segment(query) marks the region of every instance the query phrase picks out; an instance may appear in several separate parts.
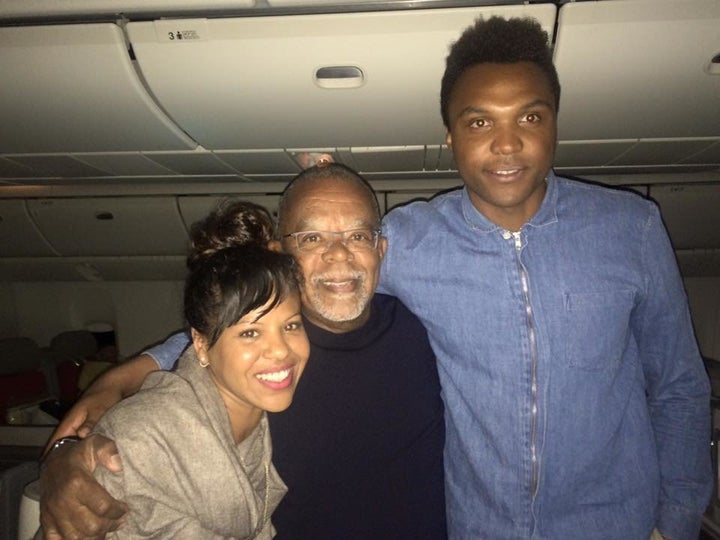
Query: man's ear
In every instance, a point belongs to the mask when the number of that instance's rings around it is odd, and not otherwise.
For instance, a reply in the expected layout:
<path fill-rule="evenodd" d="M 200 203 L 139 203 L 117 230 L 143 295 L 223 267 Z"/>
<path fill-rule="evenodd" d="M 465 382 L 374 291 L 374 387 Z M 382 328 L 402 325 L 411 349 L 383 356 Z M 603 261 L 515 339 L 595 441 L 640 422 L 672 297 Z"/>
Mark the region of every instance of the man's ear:
<path fill-rule="evenodd" d="M 388 241 L 387 243 L 387 238 L 381 235 L 378 241 L 378 251 L 381 261 L 384 257 L 387 249 Z"/>
<path fill-rule="evenodd" d="M 452 151 L 452 136 L 449 130 L 446 133 L 445 142 L 449 149 Z"/>
<path fill-rule="evenodd" d="M 282 245 L 282 243 L 278 240 L 271 240 L 268 244 L 268 249 L 273 251 L 280 252 L 284 252 Z"/>

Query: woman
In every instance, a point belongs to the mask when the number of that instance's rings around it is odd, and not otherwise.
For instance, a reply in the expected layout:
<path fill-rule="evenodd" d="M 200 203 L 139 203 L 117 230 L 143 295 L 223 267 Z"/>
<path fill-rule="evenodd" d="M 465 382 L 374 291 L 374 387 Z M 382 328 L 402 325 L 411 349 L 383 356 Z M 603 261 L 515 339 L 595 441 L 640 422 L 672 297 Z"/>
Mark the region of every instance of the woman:
<path fill-rule="evenodd" d="M 113 495 L 126 501 L 130 508 L 125 524 L 108 538 L 271 538 L 275 533 L 269 518 L 287 489 L 271 464 L 271 444 L 265 411 L 281 411 L 288 407 L 309 354 L 309 344 L 301 323 L 298 270 L 292 257 L 265 248 L 272 234 L 272 221 L 265 210 L 249 203 L 233 203 L 217 210 L 193 229 L 186 284 L 184 310 L 194 344 L 183 354 L 174 373 L 152 373 L 139 393 L 115 406 L 101 420 L 94 431 L 115 439 L 123 464 L 123 472 L 117 476 L 100 467 L 95 475 Z"/>

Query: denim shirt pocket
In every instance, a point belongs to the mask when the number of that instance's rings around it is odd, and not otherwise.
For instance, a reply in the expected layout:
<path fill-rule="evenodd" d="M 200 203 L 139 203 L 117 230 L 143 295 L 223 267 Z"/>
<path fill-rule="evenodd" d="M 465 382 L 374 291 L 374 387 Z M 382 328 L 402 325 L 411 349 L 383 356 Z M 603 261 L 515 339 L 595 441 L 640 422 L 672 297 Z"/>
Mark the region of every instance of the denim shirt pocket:
<path fill-rule="evenodd" d="M 565 293 L 565 349 L 568 366 L 593 371 L 611 371 L 617 369 L 627 345 L 631 313 L 634 306 L 634 292 L 630 289 L 609 291 L 584 293 Z"/>

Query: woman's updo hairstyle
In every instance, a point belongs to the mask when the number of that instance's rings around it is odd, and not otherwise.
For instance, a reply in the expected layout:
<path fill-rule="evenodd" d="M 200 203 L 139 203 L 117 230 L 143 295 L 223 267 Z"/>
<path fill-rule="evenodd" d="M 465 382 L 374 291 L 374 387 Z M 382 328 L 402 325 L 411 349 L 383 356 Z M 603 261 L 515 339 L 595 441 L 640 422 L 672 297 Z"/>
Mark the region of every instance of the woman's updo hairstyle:
<path fill-rule="evenodd" d="M 248 313 L 267 304 L 266 311 L 271 310 L 291 292 L 299 293 L 300 273 L 292 256 L 268 249 L 267 244 L 273 237 L 274 228 L 271 216 L 263 207 L 246 201 L 231 200 L 220 204 L 212 213 L 191 227 L 191 249 L 187 259 L 188 273 L 185 284 L 184 301 L 184 314 L 188 324 L 207 339 L 208 347 L 212 347 L 224 330 L 235 324 Z"/>

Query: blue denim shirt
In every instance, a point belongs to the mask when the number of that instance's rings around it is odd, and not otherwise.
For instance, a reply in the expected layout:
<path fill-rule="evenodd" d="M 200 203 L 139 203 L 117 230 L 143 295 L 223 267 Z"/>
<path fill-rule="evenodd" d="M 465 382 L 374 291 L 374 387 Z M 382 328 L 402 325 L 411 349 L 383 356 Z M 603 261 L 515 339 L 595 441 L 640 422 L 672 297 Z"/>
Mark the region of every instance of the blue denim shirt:
<path fill-rule="evenodd" d="M 436 353 L 446 407 L 446 488 L 449 534 L 453 539 L 588 539 L 647 540 L 654 526 L 675 540 L 696 540 L 711 489 L 709 384 L 695 341 L 684 290 L 671 247 L 656 206 L 637 195 L 550 176 L 545 199 L 537 214 L 515 235 L 496 226 L 475 209 L 464 189 L 391 211 L 383 222 L 389 245 L 382 269 L 381 290 L 399 297 L 424 323 Z"/>
<path fill-rule="evenodd" d="M 154 346 L 142 353 L 151 356 L 156 362 L 162 370 L 172 370 L 179 358 L 185 350 L 191 344 L 191 339 L 189 333 L 185 331 L 180 331 L 168 337 L 165 341 Z"/>

